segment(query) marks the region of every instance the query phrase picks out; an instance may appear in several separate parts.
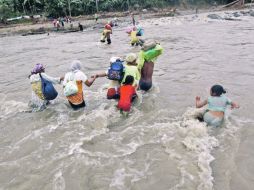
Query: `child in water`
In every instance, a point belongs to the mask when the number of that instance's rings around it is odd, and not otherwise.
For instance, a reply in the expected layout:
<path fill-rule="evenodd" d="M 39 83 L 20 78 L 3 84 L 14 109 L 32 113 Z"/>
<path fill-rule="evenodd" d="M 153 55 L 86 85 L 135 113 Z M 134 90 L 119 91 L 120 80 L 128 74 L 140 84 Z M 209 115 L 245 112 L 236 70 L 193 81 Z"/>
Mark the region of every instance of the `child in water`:
<path fill-rule="evenodd" d="M 117 108 L 118 107 L 121 111 L 129 112 L 131 107 L 131 103 L 134 99 L 136 97 L 136 93 L 135 88 L 133 85 L 134 80 L 133 76 L 129 75 L 127 77 L 126 75 L 125 83 L 124 81 L 123 86 L 120 87 L 120 97 Z"/>
<path fill-rule="evenodd" d="M 237 103 L 233 102 L 223 94 L 227 93 L 221 85 L 215 85 L 211 87 L 210 94 L 211 96 L 207 99 L 203 101 L 202 102 L 199 96 L 196 97 L 196 108 L 200 108 L 208 104 L 208 106 L 207 110 L 204 114 L 203 116 L 203 120 L 209 125 L 217 127 L 222 125 L 224 119 L 224 115 L 227 105 L 231 105 L 231 109 L 238 108 L 239 108 L 239 105 Z"/>

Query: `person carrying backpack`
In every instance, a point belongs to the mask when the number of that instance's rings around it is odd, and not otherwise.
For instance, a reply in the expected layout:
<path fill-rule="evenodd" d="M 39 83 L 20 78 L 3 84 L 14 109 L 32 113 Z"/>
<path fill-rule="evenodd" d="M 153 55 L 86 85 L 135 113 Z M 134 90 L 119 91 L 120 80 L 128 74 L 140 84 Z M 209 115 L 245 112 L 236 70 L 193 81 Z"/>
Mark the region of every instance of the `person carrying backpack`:
<path fill-rule="evenodd" d="M 124 68 L 123 61 L 118 57 L 111 57 L 110 62 L 110 66 L 107 71 L 97 74 L 93 77 L 99 78 L 97 77 L 106 77 L 110 80 L 109 85 L 107 92 L 107 99 L 119 99 L 119 88 L 124 75 Z"/>
<path fill-rule="evenodd" d="M 32 89 L 32 101 L 31 103 L 37 107 L 41 108 L 46 106 L 49 102 L 49 101 L 54 99 L 57 97 L 57 93 L 52 84 L 60 84 L 63 79 L 63 77 L 57 77 L 55 78 L 50 76 L 45 73 L 45 68 L 42 64 L 38 63 L 39 64 L 36 64 L 28 77 L 30 80 L 31 85 Z"/>

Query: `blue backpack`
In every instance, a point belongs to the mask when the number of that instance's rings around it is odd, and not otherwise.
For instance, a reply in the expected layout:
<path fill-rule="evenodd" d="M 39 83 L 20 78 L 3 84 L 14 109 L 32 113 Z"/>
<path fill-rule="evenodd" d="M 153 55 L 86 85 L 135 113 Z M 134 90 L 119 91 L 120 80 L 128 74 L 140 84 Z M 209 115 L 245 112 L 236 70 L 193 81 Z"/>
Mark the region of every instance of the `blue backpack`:
<path fill-rule="evenodd" d="M 123 62 L 118 60 L 118 61 L 115 62 L 111 64 L 108 70 L 108 79 L 112 80 L 121 81 L 123 79 L 124 73 L 124 69 Z"/>
<path fill-rule="evenodd" d="M 54 100 L 57 96 L 58 94 L 53 85 L 52 82 L 49 81 L 45 79 L 41 76 L 41 73 L 40 75 L 41 79 L 42 91 L 43 94 L 45 99 L 48 100 Z"/>

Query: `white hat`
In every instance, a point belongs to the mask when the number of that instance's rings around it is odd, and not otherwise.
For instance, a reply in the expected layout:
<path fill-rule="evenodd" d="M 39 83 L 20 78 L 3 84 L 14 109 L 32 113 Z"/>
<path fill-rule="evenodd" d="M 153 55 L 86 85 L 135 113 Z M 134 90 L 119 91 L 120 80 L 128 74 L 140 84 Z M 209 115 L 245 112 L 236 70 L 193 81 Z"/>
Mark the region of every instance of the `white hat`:
<path fill-rule="evenodd" d="M 121 58 L 119 57 L 111 57 L 110 59 L 110 63 L 113 63 L 117 61 L 117 60 L 121 60 Z"/>

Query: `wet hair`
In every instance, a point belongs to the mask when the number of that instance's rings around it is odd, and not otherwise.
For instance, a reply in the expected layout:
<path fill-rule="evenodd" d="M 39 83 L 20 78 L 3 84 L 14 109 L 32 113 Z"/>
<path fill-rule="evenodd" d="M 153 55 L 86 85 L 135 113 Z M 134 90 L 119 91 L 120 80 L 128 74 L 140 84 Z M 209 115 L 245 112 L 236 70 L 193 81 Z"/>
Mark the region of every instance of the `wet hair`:
<path fill-rule="evenodd" d="M 127 75 L 123 84 L 126 85 L 132 85 L 134 81 L 134 77 L 130 75 Z"/>
<path fill-rule="evenodd" d="M 220 85 L 213 85 L 211 88 L 211 96 L 221 96 L 221 95 L 226 93 L 226 92 L 222 86 Z"/>

